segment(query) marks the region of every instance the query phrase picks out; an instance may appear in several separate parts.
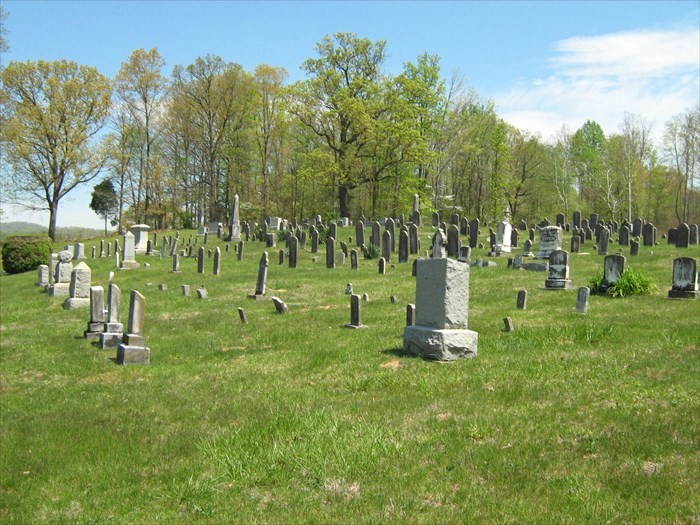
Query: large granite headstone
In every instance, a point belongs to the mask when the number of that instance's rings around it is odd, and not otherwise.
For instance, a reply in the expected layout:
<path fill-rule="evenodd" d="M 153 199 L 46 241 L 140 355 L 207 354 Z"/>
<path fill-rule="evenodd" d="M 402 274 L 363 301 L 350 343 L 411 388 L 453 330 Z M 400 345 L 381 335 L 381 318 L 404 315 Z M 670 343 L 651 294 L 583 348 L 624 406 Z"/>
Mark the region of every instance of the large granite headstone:
<path fill-rule="evenodd" d="M 145 300 L 142 294 L 135 290 L 132 290 L 130 300 L 129 319 L 127 327 L 127 332 L 123 335 L 122 342 L 118 347 L 117 352 L 117 363 L 121 365 L 150 364 L 150 349 L 146 345 L 146 338 L 144 334 L 145 314 Z"/>
<path fill-rule="evenodd" d="M 539 248 L 536 258 L 549 258 L 550 253 L 555 250 L 561 250 L 563 241 L 563 230 L 556 226 L 548 226 L 540 228 L 540 237 Z"/>
<path fill-rule="evenodd" d="M 673 281 L 671 290 L 667 293 L 669 298 L 676 298 L 693 299 L 697 298 L 700 294 L 698 286 L 698 277 L 697 262 L 694 258 L 684 257 L 674 259 L 673 270 Z"/>
<path fill-rule="evenodd" d="M 79 262 L 72 271 L 69 292 L 70 297 L 65 300 L 63 304 L 63 309 L 71 309 L 89 306 L 90 302 L 91 268 L 83 262 Z"/>

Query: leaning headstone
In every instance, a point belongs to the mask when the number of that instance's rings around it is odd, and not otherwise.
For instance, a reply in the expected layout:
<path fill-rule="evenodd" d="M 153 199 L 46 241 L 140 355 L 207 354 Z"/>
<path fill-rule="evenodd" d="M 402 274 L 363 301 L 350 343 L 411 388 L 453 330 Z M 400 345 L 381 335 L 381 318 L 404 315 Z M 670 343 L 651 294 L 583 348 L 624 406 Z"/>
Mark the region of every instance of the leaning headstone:
<path fill-rule="evenodd" d="M 590 289 L 586 286 L 578 288 L 576 311 L 579 313 L 586 314 L 588 310 L 589 304 Z"/>
<path fill-rule="evenodd" d="M 208 292 L 204 286 L 199 286 L 201 287 L 197 289 L 197 297 L 200 299 L 206 299 L 208 296 Z"/>
<path fill-rule="evenodd" d="M 150 349 L 146 345 L 146 338 L 144 334 L 145 310 L 145 299 L 137 290 L 131 290 L 129 317 L 127 332 L 123 335 L 122 342 L 118 347 L 117 354 L 117 363 L 121 365 L 150 364 Z"/>
<path fill-rule="evenodd" d="M 452 360 L 477 356 L 478 334 L 468 329 L 469 275 L 470 269 L 468 265 L 447 258 L 419 259 L 416 281 L 416 317 L 414 326 L 407 326 L 404 330 L 404 353 L 411 355 L 419 355 L 427 359 L 444 360 Z"/>
<path fill-rule="evenodd" d="M 173 239 L 172 243 L 170 243 L 171 248 L 170 249 L 170 254 L 171 256 L 177 253 L 178 244 L 179 242 L 179 237 L 178 239 L 177 237 Z"/>
<path fill-rule="evenodd" d="M 513 332 L 515 329 L 513 321 L 511 317 L 505 317 L 504 319 L 503 317 L 504 325 L 504 331 L 507 332 Z"/>
<path fill-rule="evenodd" d="M 172 272 L 175 273 L 179 273 L 180 271 L 180 265 L 179 258 L 180 258 L 179 254 L 174 254 L 172 257 Z"/>
<path fill-rule="evenodd" d="M 121 341 L 123 334 L 123 325 L 120 321 L 120 309 L 121 295 L 120 290 L 116 284 L 110 283 L 108 290 L 108 297 L 107 301 L 108 305 L 108 314 L 107 321 L 105 322 L 103 331 L 100 335 L 100 346 L 102 349 L 111 348 L 116 348 Z"/>
<path fill-rule="evenodd" d="M 120 265 L 120 269 L 130 269 L 137 268 L 141 265 L 135 260 L 135 241 L 134 234 L 129 231 L 128 230 L 124 236 L 124 241 L 123 258 Z"/>
<path fill-rule="evenodd" d="M 700 292 L 698 286 L 698 275 L 697 262 L 694 258 L 684 257 L 674 259 L 673 270 L 673 278 L 672 287 L 668 294 L 668 298 L 673 298 L 694 299 L 700 296 Z"/>
<path fill-rule="evenodd" d="M 540 238 L 539 249 L 537 254 L 537 258 L 549 258 L 550 253 L 555 250 L 561 250 L 563 241 L 563 230 L 556 226 L 547 226 L 540 229 Z"/>
<path fill-rule="evenodd" d="M 90 320 L 88 324 L 87 330 L 84 331 L 84 337 L 90 340 L 99 339 L 105 327 L 104 290 L 102 286 L 90 286 Z"/>
<path fill-rule="evenodd" d="M 83 261 L 76 265 L 72 272 L 69 290 L 70 297 L 65 300 L 63 304 L 63 309 L 71 309 L 89 306 L 90 302 L 91 270 Z"/>
<path fill-rule="evenodd" d="M 243 308 L 239 307 L 238 310 L 240 320 L 242 324 L 247 325 L 248 323 L 247 315 L 246 314 Z"/>
<path fill-rule="evenodd" d="M 265 250 L 261 256 L 259 264 L 259 268 L 257 281 L 254 295 L 249 295 L 249 298 L 259 299 L 265 299 L 266 283 L 269 264 L 268 254 Z"/>
<path fill-rule="evenodd" d="M 569 277 L 570 270 L 569 263 L 569 253 L 563 250 L 555 250 L 550 253 L 549 260 L 549 265 L 548 269 L 549 273 L 548 277 L 545 281 L 545 288 L 550 290 L 559 289 L 571 289 L 571 281 Z"/>
<path fill-rule="evenodd" d="M 280 314 L 284 314 L 288 313 L 288 307 L 285 302 L 280 299 L 280 298 L 273 296 L 271 298 L 275 306 L 276 312 Z"/>

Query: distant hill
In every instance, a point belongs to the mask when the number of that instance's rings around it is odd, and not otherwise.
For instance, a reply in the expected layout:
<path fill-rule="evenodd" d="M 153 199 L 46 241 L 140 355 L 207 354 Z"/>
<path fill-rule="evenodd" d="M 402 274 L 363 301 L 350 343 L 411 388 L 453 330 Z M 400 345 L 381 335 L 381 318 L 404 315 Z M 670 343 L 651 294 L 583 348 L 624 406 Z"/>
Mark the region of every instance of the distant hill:
<path fill-rule="evenodd" d="M 47 227 L 33 223 L 23 222 L 8 222 L 6 223 L 0 223 L 0 240 L 13 235 L 47 235 L 48 231 Z M 67 239 L 78 240 L 99 237 L 104 235 L 104 230 L 76 227 L 58 227 L 56 236 L 58 240 Z"/>

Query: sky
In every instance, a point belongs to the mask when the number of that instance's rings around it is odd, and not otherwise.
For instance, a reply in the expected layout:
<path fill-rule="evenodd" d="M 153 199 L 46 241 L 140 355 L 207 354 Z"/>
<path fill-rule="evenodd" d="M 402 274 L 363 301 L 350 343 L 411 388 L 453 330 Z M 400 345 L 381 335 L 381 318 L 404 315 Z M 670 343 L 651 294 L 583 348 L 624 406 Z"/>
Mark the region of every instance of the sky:
<path fill-rule="evenodd" d="M 163 74 L 170 75 L 174 66 L 191 64 L 197 57 L 213 54 L 252 71 L 262 63 L 286 68 L 291 83 L 305 78 L 300 66 L 306 59 L 316 57 L 315 45 L 326 36 L 348 31 L 366 39 L 386 41 L 386 74 L 398 74 L 406 62 L 413 62 L 424 52 L 440 56 L 441 74 L 446 81 L 457 73 L 481 98 L 493 100 L 499 117 L 550 142 L 565 124 L 573 132 L 588 120 L 596 120 L 607 134 L 618 132 L 626 113 L 640 116 L 651 125 L 653 138 L 659 142 L 666 120 L 700 103 L 700 4 L 696 1 L 412 1 L 297 1 L 79 0 L 2 0 L 10 51 L 0 56 L 3 66 L 12 61 L 67 59 L 93 66 L 111 78 L 134 50 L 157 48 L 167 64 Z M 88 206 L 92 189 L 99 178 L 67 195 L 59 207 L 58 226 L 103 227 L 103 222 Z M 2 222 L 22 220 L 48 225 L 48 213 L 27 213 L 2 203 Z"/>

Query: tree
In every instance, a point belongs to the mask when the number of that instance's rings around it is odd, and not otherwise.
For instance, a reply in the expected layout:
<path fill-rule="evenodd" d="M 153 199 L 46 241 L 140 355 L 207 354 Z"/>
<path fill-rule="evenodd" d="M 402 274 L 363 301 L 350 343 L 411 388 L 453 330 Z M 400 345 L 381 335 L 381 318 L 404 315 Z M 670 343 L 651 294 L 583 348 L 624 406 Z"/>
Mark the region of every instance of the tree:
<path fill-rule="evenodd" d="M 577 184 L 581 202 L 588 204 L 590 210 L 595 210 L 598 193 L 596 188 L 605 176 L 605 157 L 607 142 L 605 135 L 601 127 L 597 122 L 588 120 L 574 133 L 571 143 L 573 161 L 577 177 Z"/>
<path fill-rule="evenodd" d="M 664 135 L 664 148 L 667 156 L 676 172 L 677 177 L 675 210 L 678 222 L 688 222 L 689 218 L 699 213 L 697 202 L 700 198 L 696 194 L 696 183 L 700 183 L 700 141 L 700 104 L 683 113 L 676 115 L 666 123 L 666 131 Z"/>
<path fill-rule="evenodd" d="M 13 173 L 6 182 L 8 189 L 17 201 L 32 209 L 44 209 L 49 211 L 49 237 L 55 241 L 57 215 L 61 199 L 76 187 L 93 179 L 100 172 L 106 157 L 94 138 L 105 124 L 111 105 L 111 87 L 108 79 L 94 68 L 63 60 L 50 62 L 12 62 L 2 71 L 3 93 L 6 117 L 0 132 Z"/>
<path fill-rule="evenodd" d="M 99 215 L 104 217 L 105 235 L 107 237 L 107 223 L 109 218 L 115 216 L 119 209 L 119 199 L 111 179 L 105 179 L 94 187 L 89 207 Z"/>

